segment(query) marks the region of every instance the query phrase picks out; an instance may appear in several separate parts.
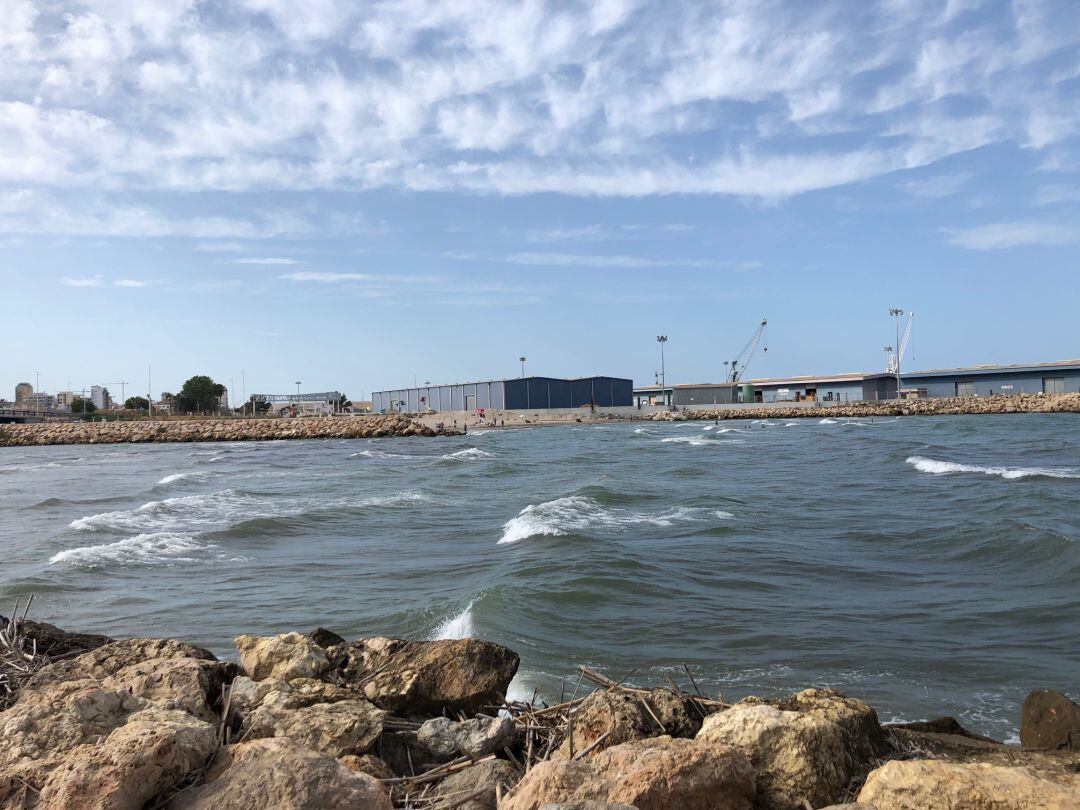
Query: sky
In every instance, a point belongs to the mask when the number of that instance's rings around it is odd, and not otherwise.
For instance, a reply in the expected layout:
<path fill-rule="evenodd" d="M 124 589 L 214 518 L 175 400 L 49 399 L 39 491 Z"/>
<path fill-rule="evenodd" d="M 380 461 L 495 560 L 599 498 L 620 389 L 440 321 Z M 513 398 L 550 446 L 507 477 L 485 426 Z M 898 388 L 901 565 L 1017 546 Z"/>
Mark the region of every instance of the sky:
<path fill-rule="evenodd" d="M 0 397 L 12 398 L 20 380 L 51 391 L 105 384 L 114 392 L 176 391 L 191 374 L 208 374 L 240 394 L 340 389 L 356 400 L 384 387 L 516 376 L 522 354 L 529 374 L 565 376 L 608 374 L 650 383 L 661 366 L 656 335 L 664 335 L 668 383 L 715 381 L 766 317 L 769 349 L 756 355 L 747 376 L 885 370 L 885 346 L 895 342 L 890 306 L 916 312 L 905 369 L 1080 357 L 1080 4 L 1072 0 L 791 0 L 524 2 L 309 0 L 300 6 L 291 0 L 2 0 L 0 24 Z"/>

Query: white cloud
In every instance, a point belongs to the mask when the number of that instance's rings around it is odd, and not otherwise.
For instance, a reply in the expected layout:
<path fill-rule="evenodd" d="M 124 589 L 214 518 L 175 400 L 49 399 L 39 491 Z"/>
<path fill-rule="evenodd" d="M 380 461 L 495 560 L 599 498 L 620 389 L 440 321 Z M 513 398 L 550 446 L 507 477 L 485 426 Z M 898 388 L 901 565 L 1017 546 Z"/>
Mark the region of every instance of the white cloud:
<path fill-rule="evenodd" d="M 1080 243 L 1080 226 L 1051 223 L 1029 222 L 1004 222 L 963 229 L 946 229 L 948 241 L 957 246 L 974 250 L 994 250 L 1025 246 L 1035 246 L 1054 247 Z"/>
<path fill-rule="evenodd" d="M 292 265 L 299 264 L 299 261 L 291 258 L 267 257 L 269 258 L 251 258 L 233 259 L 230 263 L 245 265 Z"/>
<path fill-rule="evenodd" d="M 149 282 L 133 279 L 126 279 L 107 280 L 98 274 L 94 276 L 70 277 L 62 277 L 59 282 L 66 286 L 80 288 L 103 288 L 107 287 L 120 288 L 141 288 L 150 286 Z"/>
<path fill-rule="evenodd" d="M 244 246 L 237 242 L 203 242 L 195 245 L 194 250 L 201 252 L 239 252 L 243 250 Z"/>
<path fill-rule="evenodd" d="M 282 275 L 281 278 L 292 281 L 303 282 L 330 283 L 357 282 L 367 282 L 380 280 L 378 276 L 360 273 L 324 272 L 308 271 L 306 272 L 298 272 Z"/>
<path fill-rule="evenodd" d="M 924 165 L 986 144 L 1013 143 L 1048 151 L 1080 136 L 1071 81 L 1048 81 L 1042 60 L 1080 44 L 1077 4 L 1016 0 L 1010 14 L 968 13 L 979 0 L 951 0 L 947 5 L 910 2 L 866 4 L 853 14 L 849 3 L 749 2 L 663 4 L 626 0 L 496 3 L 479 0 L 401 0 L 391 3 L 310 0 L 300 15 L 290 0 L 244 0 L 229 7 L 196 1 L 5 0 L 0 12 L 0 183 L 118 190 L 365 189 L 387 187 L 507 194 L 552 193 L 583 195 L 723 194 L 778 199 Z"/>
<path fill-rule="evenodd" d="M 929 198 L 943 198 L 957 194 L 967 183 L 971 181 L 974 175 L 970 173 L 954 173 L 902 181 L 896 185 L 901 190 L 913 196 Z"/>

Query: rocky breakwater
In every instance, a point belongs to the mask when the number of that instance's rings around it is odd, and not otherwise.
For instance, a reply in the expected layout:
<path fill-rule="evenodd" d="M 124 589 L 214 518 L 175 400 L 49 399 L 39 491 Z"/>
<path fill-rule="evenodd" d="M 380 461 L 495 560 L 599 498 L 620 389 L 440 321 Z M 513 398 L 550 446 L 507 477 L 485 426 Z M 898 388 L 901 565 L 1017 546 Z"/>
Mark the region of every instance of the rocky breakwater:
<path fill-rule="evenodd" d="M 10 425 L 0 426 L 0 446 L 13 446 L 169 442 L 227 442 L 296 439 L 339 439 L 414 436 L 456 435 L 457 430 L 441 428 L 435 429 L 402 415 L 358 415 L 354 416 L 316 417 L 285 419 L 223 419 L 110 422 L 77 422 Z"/>
<path fill-rule="evenodd" d="M 722 407 L 690 409 L 672 412 L 658 412 L 646 418 L 656 421 L 668 421 L 730 419 L 769 419 L 875 417 L 930 415 L 959 415 L 1025 413 L 1080 413 L 1080 393 L 1056 395 L 1027 395 L 915 399 L 898 402 L 869 402 L 798 407 L 773 404 L 756 407 Z"/>
<path fill-rule="evenodd" d="M 0 685 L 11 691 L 0 703 L 0 808 L 251 810 L 258 808 L 431 808 L 435 810 L 658 809 L 797 810 L 844 807 L 883 810 L 1065 810 L 1080 807 L 1080 707 L 1059 693 L 1034 692 L 1023 708 L 1021 749 L 973 735 L 949 718 L 903 726 L 882 726 L 870 706 L 829 689 L 809 689 L 782 699 L 747 698 L 732 705 L 704 695 L 692 684 L 649 689 L 623 685 L 582 667 L 582 680 L 596 689 L 555 706 L 505 699 L 519 656 L 505 647 L 475 639 L 429 641 L 371 638 L 349 641 L 327 630 L 235 639 L 240 664 L 221 662 L 205 649 L 168 639 L 113 639 L 66 633 L 49 625 L 0 621 Z"/>

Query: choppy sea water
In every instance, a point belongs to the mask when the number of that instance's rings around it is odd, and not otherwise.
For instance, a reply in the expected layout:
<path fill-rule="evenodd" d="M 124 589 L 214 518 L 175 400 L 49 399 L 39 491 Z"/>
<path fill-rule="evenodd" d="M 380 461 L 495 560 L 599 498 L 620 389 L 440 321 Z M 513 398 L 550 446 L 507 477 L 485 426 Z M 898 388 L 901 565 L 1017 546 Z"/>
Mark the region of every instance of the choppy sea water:
<path fill-rule="evenodd" d="M 516 694 L 572 692 L 579 662 L 643 684 L 686 683 L 684 662 L 703 688 L 731 699 L 749 694 L 778 695 L 811 685 L 834 686 L 874 704 L 884 721 L 953 714 L 973 730 L 1014 740 L 1023 698 L 1034 687 L 1080 692 L 1080 418 L 1069 414 L 707 423 L 630 423 L 521 430 L 477 431 L 464 437 L 258 443 L 0 448 L 0 606 L 35 591 L 35 617 L 81 631 L 180 637 L 232 656 L 232 636 L 327 626 L 349 637 L 382 634 L 432 638 L 473 635 L 507 644 L 523 656 Z"/>

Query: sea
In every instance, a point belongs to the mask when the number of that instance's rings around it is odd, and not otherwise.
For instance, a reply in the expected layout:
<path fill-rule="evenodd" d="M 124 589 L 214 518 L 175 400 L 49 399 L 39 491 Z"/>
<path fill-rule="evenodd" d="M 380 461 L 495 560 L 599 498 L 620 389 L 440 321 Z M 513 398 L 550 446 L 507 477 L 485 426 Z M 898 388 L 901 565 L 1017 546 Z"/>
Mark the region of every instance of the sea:
<path fill-rule="evenodd" d="M 1029 690 L 1054 688 L 1080 698 L 1080 416 L 1065 414 L 708 422 L 628 422 L 517 429 L 474 429 L 459 437 L 0 448 L 0 613 L 20 597 L 37 594 L 30 616 L 74 630 L 117 636 L 173 636 L 235 659 L 232 637 L 327 627 L 349 638 L 383 635 L 428 639 L 474 636 L 505 644 L 522 656 L 512 696 L 554 702 L 578 691 L 578 664 L 635 684 L 697 686 L 728 701 L 750 695 L 778 697 L 806 687 L 833 687 L 871 703 L 884 723 L 953 716 L 973 731 L 1016 743 L 1022 701 Z"/>

